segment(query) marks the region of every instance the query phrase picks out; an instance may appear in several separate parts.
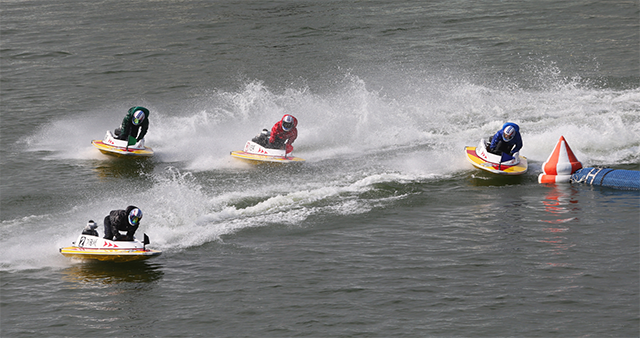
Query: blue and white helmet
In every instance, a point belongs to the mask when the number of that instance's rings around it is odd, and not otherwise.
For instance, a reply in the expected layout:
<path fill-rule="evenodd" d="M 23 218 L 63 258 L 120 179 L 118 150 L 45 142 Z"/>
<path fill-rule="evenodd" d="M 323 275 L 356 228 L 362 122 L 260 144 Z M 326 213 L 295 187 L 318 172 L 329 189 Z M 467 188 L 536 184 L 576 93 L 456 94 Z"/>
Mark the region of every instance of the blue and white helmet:
<path fill-rule="evenodd" d="M 135 226 L 139 225 L 140 221 L 143 215 L 141 210 L 139 208 L 135 208 L 131 210 L 128 216 L 128 220 L 130 225 Z"/>
<path fill-rule="evenodd" d="M 289 131 L 293 128 L 294 122 L 294 120 L 292 116 L 290 115 L 285 115 L 282 120 L 282 127 L 284 131 Z"/>
<path fill-rule="evenodd" d="M 140 125 L 145 118 L 145 114 L 142 110 L 138 110 L 134 112 L 132 122 L 135 126 Z"/>
<path fill-rule="evenodd" d="M 508 141 L 512 140 L 515 135 L 516 131 L 514 127 L 512 126 L 507 126 L 503 131 L 502 137 L 505 142 L 510 142 Z"/>

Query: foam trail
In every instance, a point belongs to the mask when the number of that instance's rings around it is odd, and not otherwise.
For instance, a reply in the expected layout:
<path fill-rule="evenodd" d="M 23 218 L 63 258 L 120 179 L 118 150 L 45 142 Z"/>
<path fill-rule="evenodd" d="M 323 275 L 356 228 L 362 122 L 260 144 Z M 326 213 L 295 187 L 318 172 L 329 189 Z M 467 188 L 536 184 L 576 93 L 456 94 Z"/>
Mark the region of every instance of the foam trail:
<path fill-rule="evenodd" d="M 559 136 L 564 135 L 571 143 L 580 158 L 586 162 L 615 164 L 638 161 L 640 89 L 624 90 L 590 88 L 574 80 L 546 79 L 549 83 L 541 89 L 522 89 L 510 83 L 491 87 L 456 79 L 423 79 L 408 83 L 389 84 L 393 91 L 376 90 L 369 88 L 365 80 L 351 74 L 347 74 L 330 88 L 315 92 L 307 88 L 287 88 L 276 92 L 259 81 L 248 82 L 237 91 L 214 90 L 207 93 L 196 102 L 182 103 L 180 110 L 159 105 L 149 107 L 152 111 L 150 131 L 146 143 L 156 151 L 156 160 L 162 162 L 183 162 L 191 170 L 201 171 L 236 167 L 228 157 L 230 151 L 239 149 L 263 128 L 269 128 L 286 113 L 295 115 L 299 121 L 299 137 L 294 145 L 296 154 L 312 162 L 343 156 L 350 156 L 416 146 L 453 157 L 452 149 L 462 149 L 495 132 L 506 120 L 520 124 L 524 142 L 522 153 L 534 162 L 543 161 Z M 90 140 L 103 137 L 105 130 L 117 127 L 126 109 L 111 107 L 51 122 L 23 141 L 32 150 L 50 151 L 54 158 L 97 159 L 102 155 L 90 146 Z"/>
<path fill-rule="evenodd" d="M 367 212 L 374 206 L 387 198 L 362 200 L 358 199 L 359 195 L 375 188 L 376 183 L 386 182 L 413 181 L 415 177 L 396 174 L 367 176 L 359 179 L 352 177 L 345 181 L 328 186 L 320 182 L 306 182 L 296 187 L 295 191 L 284 189 L 281 184 L 259 185 L 250 190 L 243 188 L 215 194 L 205 194 L 202 188 L 188 183 L 184 185 L 184 179 L 190 175 L 183 175 L 176 180 L 168 180 L 145 193 L 149 197 L 163 195 L 168 198 L 159 197 L 148 203 L 153 219 L 154 229 L 157 233 L 155 243 L 166 248 L 181 248 L 200 245 L 207 242 L 220 240 L 220 236 L 232 233 L 240 229 L 263 226 L 273 223 L 300 224 L 311 215 L 326 214 L 357 214 Z M 181 203 L 172 202 L 173 198 L 179 199 Z M 391 197 L 395 199 L 402 198 L 401 195 Z"/>
<path fill-rule="evenodd" d="M 169 253 L 210 242 L 221 240 L 221 236 L 234 233 L 242 229 L 278 224 L 301 225 L 312 215 L 347 215 L 365 213 L 376 207 L 381 207 L 396 200 L 406 198 L 406 194 L 382 194 L 376 198 L 359 198 L 363 194 L 378 189 L 377 185 L 383 183 L 414 183 L 417 176 L 392 173 L 343 175 L 328 186 L 324 181 L 302 181 L 292 190 L 292 183 L 283 185 L 281 181 L 246 186 L 238 185 L 222 191 L 210 190 L 190 172 L 182 172 L 175 168 L 168 168 L 164 173 L 154 175 L 155 182 L 149 189 L 130 193 L 130 195 L 106 194 L 83 201 L 73 208 L 60 213 L 26 217 L 2 223 L 3 229 L 12 235 L 0 239 L 0 269 L 7 271 L 68 265 L 70 261 L 57 253 L 60 247 L 71 245 L 89 219 L 93 219 L 100 225 L 99 232 L 103 234 L 102 219 L 109 211 L 105 206 L 121 205 L 124 200 L 143 209 L 145 216 L 136 236 L 146 233 L 151 237 L 152 247 Z M 22 249 L 23 243 L 38 242 L 38 246 L 26 251 Z"/>
<path fill-rule="evenodd" d="M 237 90 L 212 90 L 194 102 L 185 102 L 176 109 L 161 104 L 146 105 L 153 113 L 147 143 L 157 152 L 148 171 L 130 173 L 130 181 L 99 185 L 104 191 L 85 195 L 72 208 L 2 222 L 3 229 L 12 236 L 0 240 L 0 266 L 3 270 L 20 269 L 32 266 L 65 264 L 56 249 L 71 243 L 89 218 L 99 221 L 114 206 L 138 205 L 146 212 L 142 231 L 148 233 L 154 246 L 171 251 L 221 240 L 222 236 L 242 229 L 275 223 L 300 224 L 312 215 L 362 213 L 408 196 L 402 185 L 445 178 L 470 169 L 463 156 L 464 147 L 492 134 L 507 120 L 520 124 L 524 143 L 522 153 L 534 165 L 546 159 L 561 135 L 567 139 L 576 155 L 585 166 L 640 163 L 640 89 L 621 90 L 592 88 L 569 81 L 560 81 L 538 89 L 523 89 L 508 83 L 501 85 L 480 85 L 457 79 L 430 78 L 389 85 L 393 90 L 373 89 L 360 77 L 347 73 L 328 88 L 312 90 L 308 88 L 271 89 L 259 81 L 247 82 Z M 69 118 L 53 120 L 16 144 L 43 153 L 45 160 L 73 159 L 72 164 L 107 162 L 107 158 L 91 147 L 89 140 L 102 137 L 105 131 L 116 127 L 128 107 L 106 107 Z M 307 160 L 302 170 L 286 170 L 274 176 L 273 172 L 256 170 L 230 158 L 229 152 L 240 148 L 263 128 L 272 126 L 285 113 L 294 114 L 300 122 L 298 140 L 294 143 L 296 155 Z M 45 249 L 14 255 L 21 242 L 39 240 Z M 394 183 L 394 193 L 384 192 L 381 182 Z M 134 191 L 123 194 L 122 184 L 136 184 Z M 378 198 L 360 198 L 372 189 L 380 193 Z"/>

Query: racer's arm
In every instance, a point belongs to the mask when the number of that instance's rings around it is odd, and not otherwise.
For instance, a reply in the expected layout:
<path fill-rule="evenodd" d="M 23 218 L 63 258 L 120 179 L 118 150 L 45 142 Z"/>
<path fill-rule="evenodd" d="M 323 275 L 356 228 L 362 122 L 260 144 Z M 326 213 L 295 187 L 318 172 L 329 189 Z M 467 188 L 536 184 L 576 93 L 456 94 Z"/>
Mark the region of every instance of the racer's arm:
<path fill-rule="evenodd" d="M 497 144 L 501 138 L 501 131 L 503 130 L 501 130 L 497 132 L 496 133 L 493 137 L 491 141 L 491 143 L 489 149 L 490 151 L 494 151 Z"/>
<path fill-rule="evenodd" d="M 511 152 L 511 154 L 513 154 L 519 151 L 522 147 L 523 146 L 521 137 L 519 133 L 517 133 L 515 137 L 514 142 L 515 145 Z"/>
<path fill-rule="evenodd" d="M 294 128 L 291 134 L 292 134 L 289 138 L 287 142 L 287 144 L 291 145 L 297 138 L 297 130 L 298 129 Z"/>
<path fill-rule="evenodd" d="M 277 122 L 272 128 L 269 140 L 269 143 L 274 143 L 276 139 L 276 136 L 280 133 L 279 131 L 281 122 Z"/>
<path fill-rule="evenodd" d="M 147 132 L 149 124 L 149 120 L 146 118 L 142 121 L 141 130 L 138 136 L 137 137 L 137 141 L 139 141 L 142 139 L 143 139 Z"/>
<path fill-rule="evenodd" d="M 134 226 L 128 225 L 127 229 L 127 233 L 126 235 L 128 240 L 133 240 L 134 235 L 137 230 L 139 226 L 138 225 Z"/>
<path fill-rule="evenodd" d="M 123 134 L 126 140 L 131 131 L 131 113 L 129 113 L 123 118 L 121 126 L 121 138 Z"/>

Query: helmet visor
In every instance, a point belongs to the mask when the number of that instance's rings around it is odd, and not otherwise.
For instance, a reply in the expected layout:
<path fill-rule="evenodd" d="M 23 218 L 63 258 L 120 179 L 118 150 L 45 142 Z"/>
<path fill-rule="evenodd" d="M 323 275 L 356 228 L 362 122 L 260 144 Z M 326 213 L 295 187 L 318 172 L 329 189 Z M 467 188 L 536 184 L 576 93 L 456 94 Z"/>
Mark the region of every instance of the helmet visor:
<path fill-rule="evenodd" d="M 291 122 L 283 122 L 282 126 L 285 131 L 288 131 L 292 129 L 293 125 L 293 123 Z"/>
<path fill-rule="evenodd" d="M 140 220 L 142 217 L 142 213 L 140 209 L 133 209 L 130 213 L 128 217 L 128 220 L 130 224 L 134 226 L 139 224 Z"/>
<path fill-rule="evenodd" d="M 144 112 L 143 112 L 139 110 L 135 112 L 133 116 L 132 123 L 137 126 L 138 125 L 144 120 L 145 116 Z"/>

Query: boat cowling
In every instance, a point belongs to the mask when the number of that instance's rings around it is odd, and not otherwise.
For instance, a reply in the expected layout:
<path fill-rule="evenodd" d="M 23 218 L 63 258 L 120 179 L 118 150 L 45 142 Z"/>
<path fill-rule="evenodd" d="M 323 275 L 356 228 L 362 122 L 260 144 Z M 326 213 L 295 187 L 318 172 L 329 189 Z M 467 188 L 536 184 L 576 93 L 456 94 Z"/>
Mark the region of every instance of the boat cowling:
<path fill-rule="evenodd" d="M 502 156 L 491 153 L 486 149 L 486 144 L 485 139 L 481 139 L 479 144 L 476 148 L 476 153 L 480 158 L 492 163 L 506 165 L 511 166 L 519 164 L 520 160 L 519 153 L 517 152 L 513 154 L 513 159 L 508 161 L 501 162 Z"/>
<path fill-rule="evenodd" d="M 144 146 L 145 141 L 146 140 L 142 139 L 135 144 L 131 145 L 128 145 L 128 141 L 124 140 L 120 140 L 114 137 L 111 131 L 107 130 L 107 131 L 103 140 L 103 143 L 113 146 L 122 148 L 135 149 L 145 149 L 145 144 Z"/>
<path fill-rule="evenodd" d="M 96 236 L 91 235 L 81 234 L 76 241 L 75 244 L 78 247 L 84 248 L 103 249 L 144 249 L 145 245 L 138 240 L 134 238 L 134 241 L 115 241 L 109 240 Z M 148 235 L 147 237 L 145 233 L 146 240 L 148 240 Z"/>
<path fill-rule="evenodd" d="M 282 149 L 276 149 L 266 148 L 250 140 L 245 144 L 244 151 L 248 153 L 260 155 L 274 156 L 278 156 L 285 157 L 286 155 L 286 150 Z"/>

